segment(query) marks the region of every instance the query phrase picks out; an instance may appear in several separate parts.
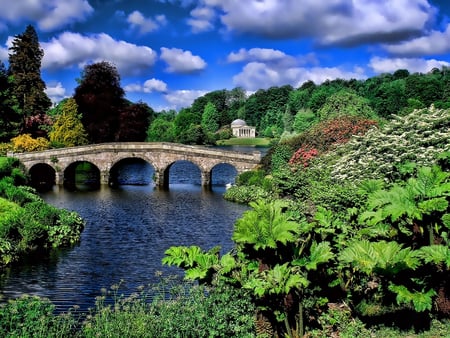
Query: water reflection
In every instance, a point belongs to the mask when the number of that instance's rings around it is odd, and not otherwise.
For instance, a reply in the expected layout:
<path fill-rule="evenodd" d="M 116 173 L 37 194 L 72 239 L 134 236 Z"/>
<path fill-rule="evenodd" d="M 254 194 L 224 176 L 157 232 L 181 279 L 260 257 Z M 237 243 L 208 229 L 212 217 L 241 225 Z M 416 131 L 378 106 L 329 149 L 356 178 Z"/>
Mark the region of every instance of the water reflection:
<path fill-rule="evenodd" d="M 211 192 L 192 182 L 184 183 L 184 179 L 175 175 L 169 190 L 165 191 L 154 188 L 152 184 L 144 186 L 122 186 L 115 188 L 103 187 L 96 191 L 84 191 L 72 192 L 62 188 L 56 188 L 42 195 L 44 199 L 55 206 L 77 211 L 87 222 L 80 244 L 74 248 L 55 252 L 44 260 L 40 257 L 33 257 L 23 266 L 9 269 L 1 282 L 0 293 L 6 298 L 14 298 L 23 293 L 34 294 L 50 298 L 57 306 L 59 310 L 66 310 L 75 304 L 85 309 L 94 305 L 95 297 L 99 295 L 101 288 L 107 288 L 124 278 L 125 284 L 121 291 L 126 294 L 136 291 L 138 286 L 157 282 L 156 271 L 162 271 L 166 274 L 181 273 L 179 269 L 162 266 L 161 261 L 166 249 L 174 245 L 197 245 L 207 250 L 219 244 L 224 252 L 230 250 L 233 245 L 231 239 L 233 224 L 247 208 L 224 200 L 222 195 L 225 190 L 224 186 L 214 186 Z M 183 173 L 188 169 L 180 169 Z"/>

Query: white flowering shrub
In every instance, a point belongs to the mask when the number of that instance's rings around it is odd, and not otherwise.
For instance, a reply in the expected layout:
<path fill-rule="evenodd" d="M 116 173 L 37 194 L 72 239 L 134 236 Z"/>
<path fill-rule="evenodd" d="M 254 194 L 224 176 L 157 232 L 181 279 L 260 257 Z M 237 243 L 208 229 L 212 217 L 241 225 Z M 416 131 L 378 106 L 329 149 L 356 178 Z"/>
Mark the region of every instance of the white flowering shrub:
<path fill-rule="evenodd" d="M 414 161 L 419 167 L 436 163 L 436 156 L 442 152 L 450 150 L 450 109 L 435 109 L 433 106 L 427 109 L 416 110 L 405 116 L 396 116 L 381 129 L 373 128 L 362 136 L 354 136 L 349 142 L 338 149 L 339 156 L 336 162 L 332 165 L 331 172 L 332 178 L 336 180 L 345 180 L 360 181 L 366 179 L 394 179 L 399 165 Z"/>

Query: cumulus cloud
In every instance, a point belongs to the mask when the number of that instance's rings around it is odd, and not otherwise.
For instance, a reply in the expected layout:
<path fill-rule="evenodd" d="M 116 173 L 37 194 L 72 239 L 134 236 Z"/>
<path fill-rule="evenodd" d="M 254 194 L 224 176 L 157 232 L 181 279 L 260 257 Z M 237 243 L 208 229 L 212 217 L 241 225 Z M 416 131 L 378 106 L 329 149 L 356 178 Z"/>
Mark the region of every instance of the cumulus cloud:
<path fill-rule="evenodd" d="M 449 67 L 450 63 L 445 61 L 441 61 L 433 59 L 428 60 L 419 58 L 391 58 L 373 57 L 370 61 L 369 66 L 377 73 L 390 73 L 394 72 L 399 69 L 407 69 L 411 72 L 426 73 L 430 71 L 434 68 L 440 68 L 443 66 Z"/>
<path fill-rule="evenodd" d="M 242 48 L 236 53 L 232 52 L 228 55 L 227 60 L 229 62 L 257 61 L 270 61 L 283 59 L 289 57 L 283 52 L 278 50 L 262 48 L 253 48 L 249 50 Z"/>
<path fill-rule="evenodd" d="M 65 32 L 48 42 L 41 43 L 41 46 L 44 50 L 44 57 L 42 61 L 42 68 L 52 70 L 65 68 L 73 66 L 77 66 L 81 68 L 85 65 L 92 62 L 108 61 L 114 64 L 121 75 L 137 75 L 147 70 L 154 65 L 157 55 L 151 48 L 144 46 L 140 46 L 123 41 L 119 41 L 104 33 L 90 36 L 85 36 L 77 33 Z"/>
<path fill-rule="evenodd" d="M 211 21 L 215 18 L 215 13 L 213 9 L 208 7 L 198 7 L 191 11 L 190 13 L 192 17 L 187 22 L 191 27 L 193 33 L 198 33 L 212 30 L 214 27 Z"/>
<path fill-rule="evenodd" d="M 156 19 L 147 18 L 140 12 L 136 10 L 129 14 L 127 18 L 127 22 L 134 28 L 138 29 L 141 34 L 145 34 L 157 30 L 161 26 L 166 24 L 168 19 L 163 15 L 159 15 L 154 18 Z"/>
<path fill-rule="evenodd" d="M 178 109 L 191 106 L 194 100 L 199 97 L 205 95 L 208 91 L 196 90 L 179 90 L 168 93 L 164 96 L 165 100 L 170 104 L 173 109 Z"/>
<path fill-rule="evenodd" d="M 235 86 L 240 86 L 247 90 L 255 90 L 268 88 L 274 86 L 281 86 L 289 84 L 296 88 L 301 86 L 305 82 L 310 80 L 317 84 L 330 80 L 338 78 L 345 79 L 352 79 L 350 78 L 361 79 L 366 78 L 361 69 L 357 68 L 352 71 L 348 71 L 335 67 L 314 67 L 310 68 L 296 67 L 274 67 L 268 64 L 260 62 L 250 62 L 243 68 L 242 72 L 233 77 L 233 82 Z"/>
<path fill-rule="evenodd" d="M 62 82 L 56 82 L 56 83 L 48 85 L 45 91 L 53 103 L 57 103 L 68 96 L 66 93 L 66 90 L 61 83 Z"/>
<path fill-rule="evenodd" d="M 174 48 L 168 49 L 170 48 L 161 47 L 161 54 L 160 58 L 167 63 L 168 67 L 167 67 L 166 71 L 170 73 L 177 73 L 186 74 L 198 72 L 206 68 L 207 64 L 201 57 L 193 55 L 190 51 L 183 51 L 182 49 Z"/>
<path fill-rule="evenodd" d="M 425 36 L 402 42 L 398 44 L 386 45 L 384 46 L 386 50 L 393 54 L 401 56 L 420 56 L 442 54 L 450 52 L 450 23 L 444 32 L 434 30 Z"/>
<path fill-rule="evenodd" d="M 218 9 L 222 13 L 221 20 L 228 31 L 234 31 L 240 33 L 248 33 L 275 39 L 313 37 L 321 44 L 327 45 L 340 44 L 353 45 L 371 42 L 393 42 L 419 35 L 434 16 L 436 9 L 426 0 L 404 0 L 388 1 L 356 0 L 352 1 L 342 0 L 319 1 L 315 0 L 248 0 L 244 2 L 240 0 L 203 0 L 202 4 Z"/>
<path fill-rule="evenodd" d="M 156 92 L 160 92 L 164 93 L 167 92 L 167 84 L 164 82 L 160 80 L 154 78 L 147 80 L 146 80 L 143 85 L 139 84 L 130 84 L 124 87 L 125 92 L 142 92 L 147 93 Z"/>
<path fill-rule="evenodd" d="M 51 31 L 65 26 L 74 22 L 83 21 L 94 11 L 87 0 L 72 0 L 68 1 L 52 0 L 43 0 L 39 1 L 9 1 L 7 5 L 3 3 L 0 13 L 0 20 L 16 23 L 23 21 L 35 21 L 40 29 L 44 31 Z"/>

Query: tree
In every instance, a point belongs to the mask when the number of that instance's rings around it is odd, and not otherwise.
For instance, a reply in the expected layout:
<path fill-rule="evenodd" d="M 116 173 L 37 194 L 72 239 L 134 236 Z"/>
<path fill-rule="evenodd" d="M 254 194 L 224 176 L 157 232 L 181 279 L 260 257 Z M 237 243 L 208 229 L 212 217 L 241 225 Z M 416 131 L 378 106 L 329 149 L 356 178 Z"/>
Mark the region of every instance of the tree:
<path fill-rule="evenodd" d="M 71 99 L 66 100 L 62 107 L 62 113 L 58 115 L 49 136 L 51 142 L 67 147 L 82 145 L 88 144 L 87 134 L 81 122 L 77 107 L 76 102 L 72 97 Z"/>
<path fill-rule="evenodd" d="M 175 127 L 174 122 L 169 120 L 163 115 L 160 115 L 154 119 L 149 128 L 147 132 L 147 141 L 152 142 L 175 142 Z"/>
<path fill-rule="evenodd" d="M 119 115 L 119 128 L 115 136 L 116 141 L 128 142 L 132 141 L 139 142 L 145 141 L 147 134 L 147 130 L 149 126 L 151 120 L 154 116 L 154 111 L 146 104 L 142 102 L 137 103 L 129 105 L 121 109 Z"/>
<path fill-rule="evenodd" d="M 207 132 L 212 133 L 216 132 L 219 128 L 219 124 L 218 120 L 219 120 L 218 112 L 214 104 L 210 102 L 208 102 L 204 109 L 204 111 L 202 117 L 201 125 L 204 131 Z"/>
<path fill-rule="evenodd" d="M 18 104 L 18 108 L 22 114 L 23 132 L 27 132 L 25 124 L 28 117 L 35 116 L 39 116 L 45 114 L 51 105 L 51 101 L 45 92 L 46 86 L 44 82 L 41 78 L 40 67 L 41 69 L 41 63 L 44 53 L 40 47 L 37 34 L 33 26 L 28 25 L 24 33 L 15 36 L 10 49 L 11 53 L 9 56 L 9 71 L 13 78 L 13 94 L 17 100 Z"/>
<path fill-rule="evenodd" d="M 8 76 L 4 63 L 0 62 L 0 142 L 9 142 L 11 138 L 17 136 L 19 132 L 21 125 L 22 119 L 21 115 L 18 111 L 17 100 L 16 102 L 15 97 L 12 92 L 12 77 Z"/>
<path fill-rule="evenodd" d="M 333 94 L 326 98 L 325 102 L 322 107 L 318 110 L 317 114 L 320 120 L 323 120 L 345 115 L 350 116 L 358 116 L 368 118 L 373 118 L 375 114 L 369 104 L 368 100 L 354 93 L 354 92 L 343 89 Z"/>
<path fill-rule="evenodd" d="M 125 103 L 124 98 L 125 93 L 120 84 L 120 76 L 115 66 L 108 62 L 100 62 L 85 66 L 79 84 L 75 89 L 75 93 L 74 98 L 78 106 L 78 110 L 82 117 L 82 122 L 88 134 L 89 140 L 94 143 L 110 142 L 115 140 L 116 135 L 120 127 L 119 122 L 119 115 Z"/>

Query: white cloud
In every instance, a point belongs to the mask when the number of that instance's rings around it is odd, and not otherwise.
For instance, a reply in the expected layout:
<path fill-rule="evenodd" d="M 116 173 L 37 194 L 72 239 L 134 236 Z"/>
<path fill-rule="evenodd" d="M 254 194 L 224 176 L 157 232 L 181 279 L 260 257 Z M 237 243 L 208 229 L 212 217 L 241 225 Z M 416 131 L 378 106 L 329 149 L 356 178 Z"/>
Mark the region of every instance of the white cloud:
<path fill-rule="evenodd" d="M 369 66 L 377 73 L 390 73 L 394 72 L 399 69 L 406 69 L 412 73 L 426 73 L 430 71 L 434 68 L 440 68 L 443 66 L 450 66 L 449 62 L 432 59 L 428 60 L 419 58 L 389 58 L 373 57 L 370 61 Z"/>
<path fill-rule="evenodd" d="M 85 36 L 77 33 L 65 32 L 48 42 L 41 43 L 41 46 L 44 50 L 44 57 L 42 61 L 42 69 L 60 69 L 73 66 L 77 66 L 81 68 L 85 65 L 92 62 L 109 61 L 115 65 L 121 75 L 139 74 L 147 70 L 153 66 L 156 60 L 157 55 L 151 48 L 144 46 L 140 46 L 123 41 L 119 41 L 115 40 L 110 36 L 104 33 L 90 36 Z"/>
<path fill-rule="evenodd" d="M 356 0 L 352 1 L 342 0 L 319 1 L 315 0 L 245 0 L 203 0 L 202 3 L 216 8 L 222 13 L 221 20 L 228 30 L 240 33 L 248 33 L 275 39 L 313 37 L 321 44 L 359 44 L 364 43 L 401 41 L 414 35 L 419 35 L 434 16 L 436 9 L 429 4 L 428 0 L 404 0 L 388 1 Z"/>
<path fill-rule="evenodd" d="M 295 88 L 299 87 L 305 82 L 310 80 L 317 84 L 319 84 L 327 80 L 331 80 L 339 78 L 344 79 L 352 79 L 350 78 L 360 79 L 367 78 L 357 67 L 354 71 L 348 71 L 335 67 L 314 67 L 310 68 L 296 67 L 275 67 L 271 65 L 260 62 L 250 62 L 243 68 L 242 72 L 233 77 L 233 82 L 235 86 L 240 86 L 247 90 L 252 90 L 265 89 L 274 86 L 281 86 L 289 84 Z"/>
<path fill-rule="evenodd" d="M 124 87 L 125 92 L 145 92 L 143 93 L 159 92 L 166 93 L 168 89 L 166 83 L 160 80 L 153 78 L 152 79 L 146 80 L 143 85 L 134 83 L 135 84 L 130 84 Z"/>
<path fill-rule="evenodd" d="M 227 60 L 229 62 L 257 61 L 270 61 L 283 59 L 289 57 L 283 52 L 278 50 L 262 48 L 253 48 L 249 50 L 242 48 L 236 53 L 232 52 L 228 55 Z"/>
<path fill-rule="evenodd" d="M 199 97 L 205 95 L 208 91 L 196 90 L 178 90 L 169 93 L 164 96 L 166 101 L 170 104 L 172 108 L 177 110 L 181 108 L 191 106 L 194 100 Z"/>
<path fill-rule="evenodd" d="M 155 17 L 155 20 L 151 18 L 147 18 L 139 11 L 135 10 L 127 17 L 127 21 L 133 28 L 137 28 L 141 34 L 145 34 L 157 30 L 161 25 L 165 25 L 167 22 L 165 15 L 159 15 Z"/>
<path fill-rule="evenodd" d="M 214 27 L 211 22 L 215 17 L 215 11 L 208 7 L 198 7 L 193 10 L 190 13 L 192 17 L 190 20 L 189 18 L 187 22 L 191 27 L 193 33 L 198 33 L 212 30 Z"/>
<path fill-rule="evenodd" d="M 40 29 L 44 31 L 51 31 L 65 26 L 74 22 L 83 21 L 94 11 L 87 0 L 68 0 L 64 1 L 58 0 L 43 0 L 39 1 L 31 0 L 25 1 L 9 1 L 8 4 L 2 4 L 0 14 L 0 19 L 8 22 L 35 21 Z"/>
<path fill-rule="evenodd" d="M 386 50 L 393 54 L 397 55 L 406 56 L 418 56 L 431 55 L 442 54 L 450 52 L 450 23 L 444 32 L 437 31 L 433 30 L 428 35 L 417 38 L 397 44 L 387 45 L 384 46 Z"/>
<path fill-rule="evenodd" d="M 46 90 L 45 91 L 53 103 L 57 103 L 68 96 L 66 93 L 66 89 L 62 86 L 61 82 L 59 82 L 52 84 L 48 85 Z"/>
<path fill-rule="evenodd" d="M 183 51 L 182 49 L 174 48 L 168 49 L 170 48 L 161 47 L 161 59 L 166 62 L 168 66 L 166 70 L 170 73 L 180 73 L 185 74 L 197 72 L 203 70 L 207 66 L 205 61 L 201 57 L 193 55 L 190 51 Z"/>

